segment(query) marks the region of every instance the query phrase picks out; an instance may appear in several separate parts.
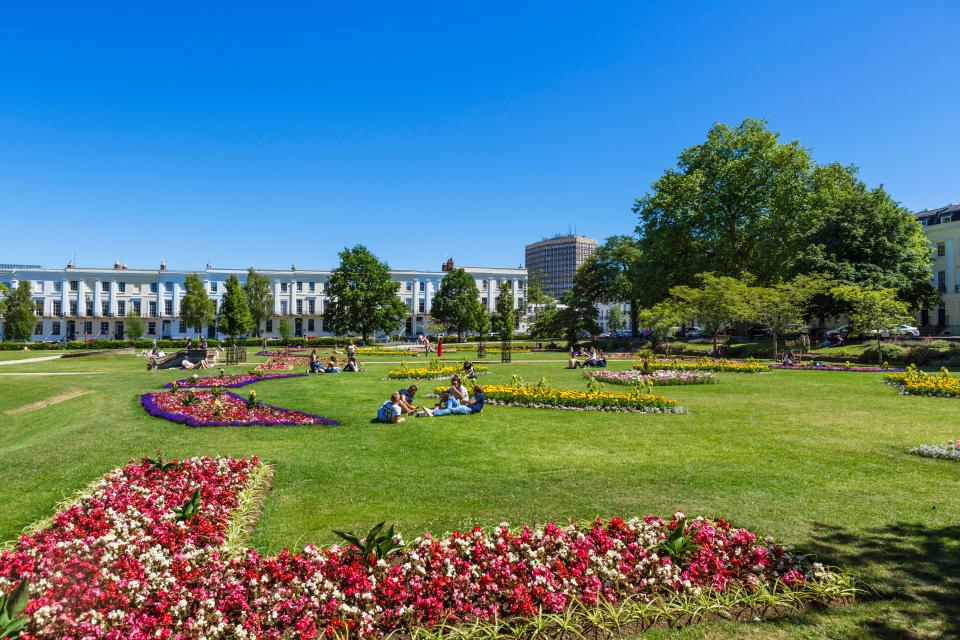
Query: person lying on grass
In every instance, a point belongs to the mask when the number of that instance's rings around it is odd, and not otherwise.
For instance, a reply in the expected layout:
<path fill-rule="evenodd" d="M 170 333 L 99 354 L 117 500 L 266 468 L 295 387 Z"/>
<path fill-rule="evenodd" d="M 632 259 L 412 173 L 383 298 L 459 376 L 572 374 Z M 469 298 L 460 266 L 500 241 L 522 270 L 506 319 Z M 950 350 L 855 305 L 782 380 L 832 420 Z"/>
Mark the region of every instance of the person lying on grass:
<path fill-rule="evenodd" d="M 181 368 L 188 370 L 192 370 L 196 368 L 204 369 L 208 369 L 209 365 L 205 359 L 201 359 L 197 364 L 192 363 L 188 358 L 184 358 L 181 364 Z"/>
<path fill-rule="evenodd" d="M 400 405 L 400 394 L 395 392 L 391 396 L 390 400 L 387 401 L 378 409 L 377 420 L 386 423 L 399 423 L 405 421 L 402 415 L 403 411 Z"/>
<path fill-rule="evenodd" d="M 416 413 L 417 409 L 415 403 L 415 396 L 418 390 L 417 385 L 410 385 L 407 389 L 399 389 L 398 393 L 400 397 L 399 403 L 405 415 L 411 415 Z"/>
<path fill-rule="evenodd" d="M 462 403 L 452 396 L 447 399 L 447 403 L 445 408 L 432 410 L 426 409 L 426 415 L 432 417 L 438 417 L 448 415 L 468 415 L 482 412 L 486 399 L 482 387 L 478 385 L 473 388 L 474 396 L 472 400 L 468 400 Z"/>
<path fill-rule="evenodd" d="M 339 368 L 338 363 L 336 358 L 332 355 L 323 371 L 326 373 L 340 373 L 341 369 Z"/>

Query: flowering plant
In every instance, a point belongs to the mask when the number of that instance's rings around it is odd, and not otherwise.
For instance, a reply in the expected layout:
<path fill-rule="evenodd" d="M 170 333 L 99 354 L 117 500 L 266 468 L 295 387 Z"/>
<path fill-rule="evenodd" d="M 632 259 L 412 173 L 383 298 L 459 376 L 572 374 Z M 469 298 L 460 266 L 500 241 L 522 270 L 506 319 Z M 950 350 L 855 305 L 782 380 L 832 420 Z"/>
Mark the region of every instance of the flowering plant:
<path fill-rule="evenodd" d="M 902 394 L 941 397 L 960 397 L 960 378 L 954 377 L 946 368 L 942 368 L 937 374 L 931 375 L 920 370 L 914 365 L 910 365 L 903 373 L 889 373 L 885 377 L 885 382 L 898 386 Z"/>
<path fill-rule="evenodd" d="M 909 452 L 918 456 L 960 461 L 960 438 L 956 441 L 949 441 L 944 445 L 933 445 L 923 444 L 910 449 Z"/>
<path fill-rule="evenodd" d="M 718 382 L 717 376 L 711 372 L 693 371 L 656 370 L 649 374 L 645 374 L 640 370 L 616 371 L 601 370 L 592 372 L 584 372 L 585 377 L 602 382 L 621 385 L 636 385 L 638 381 L 643 380 L 649 381 L 652 386 L 670 386 L 704 384 L 713 384 Z"/>
<path fill-rule="evenodd" d="M 484 385 L 484 394 L 490 404 L 525 407 L 643 413 L 686 413 L 685 409 L 677 406 L 675 401 L 661 396 L 638 392 L 628 393 L 617 393 L 601 391 L 584 391 L 561 389 L 554 389 L 544 386 L 530 386 Z M 442 393 L 446 387 L 436 387 L 436 393 Z"/>
<path fill-rule="evenodd" d="M 386 374 L 388 379 L 422 379 L 433 380 L 446 378 L 459 373 L 463 373 L 462 365 L 442 365 L 438 363 L 433 363 L 429 366 L 409 368 L 402 364 L 396 369 L 390 371 Z M 474 365 L 474 373 L 481 375 L 489 373 L 489 368 L 482 365 Z"/>
<path fill-rule="evenodd" d="M 756 373 L 767 371 L 768 367 L 752 359 L 745 361 L 735 361 L 731 360 L 702 358 L 694 361 L 672 360 L 649 360 L 633 365 L 633 369 L 642 370 L 705 371 L 731 373 Z"/>
<path fill-rule="evenodd" d="M 247 400 L 231 392 L 225 392 L 218 398 L 209 391 L 195 391 L 190 388 L 187 392 L 165 393 L 146 393 L 141 396 L 141 404 L 149 414 L 175 422 L 183 423 L 193 427 L 218 426 L 267 425 L 269 426 L 318 424 L 323 425 L 338 425 L 340 422 L 317 415 L 255 402 L 251 405 Z"/>
<path fill-rule="evenodd" d="M 237 388 L 266 380 L 272 380 L 296 377 L 303 377 L 307 374 L 298 373 L 294 374 L 285 374 L 249 373 L 245 374 L 222 375 L 203 377 L 193 377 L 176 381 L 166 384 L 164 388 L 177 389 L 189 387 L 196 388 Z"/>
<path fill-rule="evenodd" d="M 903 369 L 890 369 L 889 365 L 880 367 L 874 366 L 855 366 L 846 361 L 843 366 L 831 365 L 820 362 L 814 361 L 815 362 L 791 365 L 775 364 L 769 367 L 775 369 L 806 370 L 829 371 L 866 372 L 875 373 L 894 371 L 892 372 L 903 371 Z"/>
<path fill-rule="evenodd" d="M 54 517 L 50 526 L 32 530 L 0 555 L 0 593 L 9 593 L 15 585 L 29 579 L 22 638 L 263 638 L 270 640 L 351 634 L 361 638 L 410 635 L 415 629 L 482 620 L 529 619 L 544 613 L 561 613 L 577 607 L 638 600 L 647 604 L 702 594 L 794 590 L 813 600 L 838 578 L 781 545 L 720 519 L 692 518 L 677 512 L 670 520 L 651 516 L 576 524 L 511 527 L 505 523 L 489 531 L 478 527 L 439 538 L 427 533 L 405 545 L 401 537 L 379 525 L 363 538 L 347 534 L 349 544 L 262 556 L 253 548 L 231 553 L 231 536 L 243 500 L 262 475 L 263 465 L 256 459 L 190 458 L 162 473 L 144 460 L 109 473 Z"/>

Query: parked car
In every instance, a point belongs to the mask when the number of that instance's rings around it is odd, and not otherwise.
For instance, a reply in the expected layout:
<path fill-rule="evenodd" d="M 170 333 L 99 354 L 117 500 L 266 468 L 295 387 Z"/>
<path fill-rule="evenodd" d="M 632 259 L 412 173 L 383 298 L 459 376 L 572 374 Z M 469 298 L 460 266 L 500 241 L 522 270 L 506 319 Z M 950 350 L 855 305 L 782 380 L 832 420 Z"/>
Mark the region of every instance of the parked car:
<path fill-rule="evenodd" d="M 875 338 L 878 334 L 883 338 L 887 338 L 893 335 L 909 336 L 914 337 L 919 337 L 920 333 L 918 328 L 906 324 L 902 324 L 894 328 L 892 332 L 886 329 L 868 331 L 866 334 Z"/>
<path fill-rule="evenodd" d="M 757 326 L 756 327 L 752 327 L 746 331 L 746 336 L 751 339 L 762 338 L 772 338 L 772 329 Z"/>
<path fill-rule="evenodd" d="M 823 335 L 829 339 L 835 338 L 838 336 L 846 337 L 850 333 L 851 329 L 849 325 L 845 325 L 825 332 Z"/>

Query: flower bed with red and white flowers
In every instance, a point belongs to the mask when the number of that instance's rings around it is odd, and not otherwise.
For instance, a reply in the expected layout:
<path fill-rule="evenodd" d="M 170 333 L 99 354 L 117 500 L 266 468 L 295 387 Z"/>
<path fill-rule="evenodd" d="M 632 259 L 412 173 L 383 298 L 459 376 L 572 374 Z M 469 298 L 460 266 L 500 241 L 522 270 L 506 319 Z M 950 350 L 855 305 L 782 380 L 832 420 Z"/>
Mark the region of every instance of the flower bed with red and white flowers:
<path fill-rule="evenodd" d="M 256 364 L 256 369 L 263 371 L 274 370 L 289 370 L 298 367 L 306 367 L 309 363 L 309 358 L 291 357 L 276 356 L 265 362 Z"/>
<path fill-rule="evenodd" d="M 262 469 L 257 459 L 193 458 L 163 469 L 146 459 L 113 472 L 54 518 L 50 527 L 22 537 L 11 550 L 0 553 L 0 592 L 7 593 L 24 578 L 30 590 L 22 639 L 49 638 L 312 638 L 344 633 L 367 638 L 462 621 L 523 619 L 609 602 L 655 603 L 698 594 L 792 590 L 812 598 L 824 596 L 818 585 L 829 584 L 836 577 L 817 565 L 809 566 L 786 548 L 721 520 L 689 519 L 680 512 L 668 520 L 652 517 L 512 529 L 505 523 L 490 531 L 479 528 L 438 538 L 427 533 L 402 546 L 386 557 L 362 556 L 354 546 L 306 547 L 302 552 L 266 557 L 251 549 L 228 557 L 230 523 Z"/>
<path fill-rule="evenodd" d="M 337 425 L 341 423 L 318 415 L 273 406 L 258 402 L 249 400 L 231 392 L 197 391 L 190 389 L 186 391 L 154 392 L 141 395 L 141 403 L 145 410 L 152 415 L 172 421 L 186 424 L 193 427 L 262 425 L 269 426 L 310 425 Z"/>
<path fill-rule="evenodd" d="M 237 388 L 263 381 L 307 376 L 298 372 L 297 374 L 238 374 L 218 376 L 192 377 L 181 379 L 163 386 L 166 388 L 172 388 L 174 384 L 179 388 Z"/>

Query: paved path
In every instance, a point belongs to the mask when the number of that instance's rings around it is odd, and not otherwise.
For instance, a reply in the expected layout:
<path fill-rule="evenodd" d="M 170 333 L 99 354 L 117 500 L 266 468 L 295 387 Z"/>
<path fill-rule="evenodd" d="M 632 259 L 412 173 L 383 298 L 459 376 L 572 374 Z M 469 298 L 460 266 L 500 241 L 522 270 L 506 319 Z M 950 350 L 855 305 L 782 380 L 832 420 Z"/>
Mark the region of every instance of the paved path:
<path fill-rule="evenodd" d="M 30 358 L 9 360 L 0 360 L 0 366 L 47 361 L 53 360 L 62 358 L 60 355 L 55 355 L 51 356 L 47 356 Z"/>

